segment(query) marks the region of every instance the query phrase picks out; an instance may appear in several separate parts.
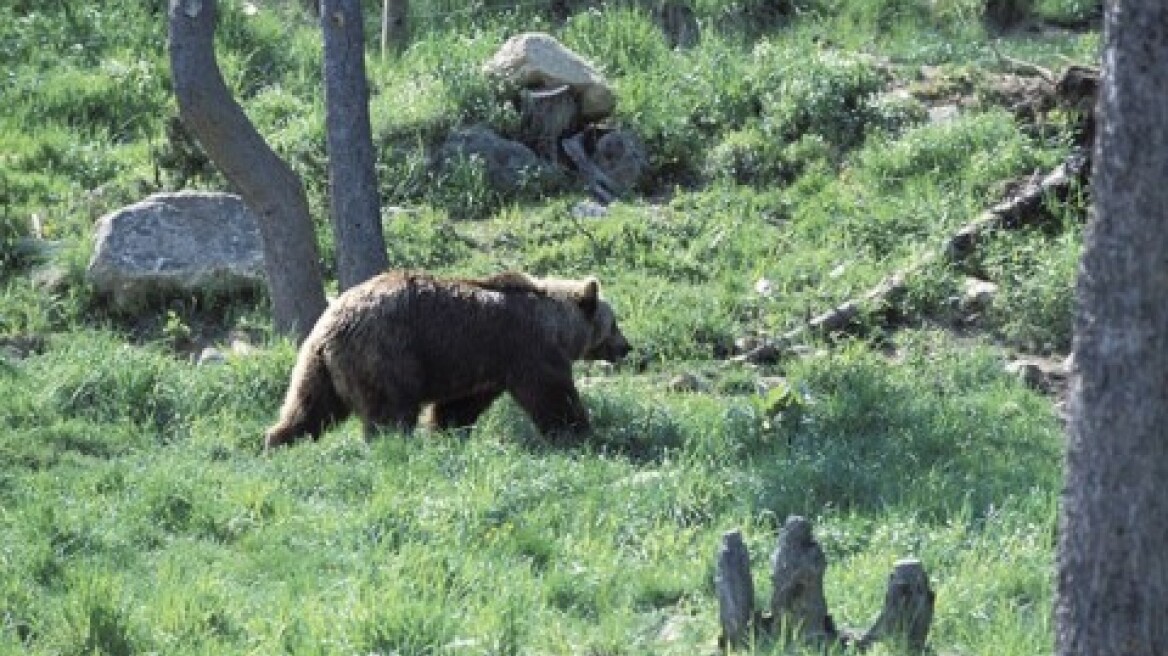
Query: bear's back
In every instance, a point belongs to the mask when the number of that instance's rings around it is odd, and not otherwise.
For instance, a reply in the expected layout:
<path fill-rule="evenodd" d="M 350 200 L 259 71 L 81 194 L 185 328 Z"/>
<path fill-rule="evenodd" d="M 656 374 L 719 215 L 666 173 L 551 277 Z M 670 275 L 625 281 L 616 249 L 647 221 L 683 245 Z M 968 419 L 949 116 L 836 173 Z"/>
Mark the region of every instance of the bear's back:
<path fill-rule="evenodd" d="M 455 361 L 459 359 L 470 361 L 490 360 L 493 367 L 502 361 L 524 357 L 528 351 L 560 350 L 568 334 L 581 332 L 575 310 L 569 304 L 551 297 L 540 289 L 536 280 L 523 274 L 501 274 L 485 279 L 446 279 L 419 272 L 390 271 L 344 292 L 329 308 L 331 332 L 344 337 L 354 350 L 367 350 L 374 347 L 410 350 L 427 360 Z"/>

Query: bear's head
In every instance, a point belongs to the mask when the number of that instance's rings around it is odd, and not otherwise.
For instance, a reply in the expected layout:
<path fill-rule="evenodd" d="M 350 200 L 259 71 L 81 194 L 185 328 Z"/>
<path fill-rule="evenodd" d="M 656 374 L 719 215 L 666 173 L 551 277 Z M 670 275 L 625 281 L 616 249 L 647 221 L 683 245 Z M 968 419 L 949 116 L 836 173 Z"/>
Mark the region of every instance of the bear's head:
<path fill-rule="evenodd" d="M 581 308 L 590 319 L 591 326 L 589 343 L 580 360 L 603 360 L 614 363 L 623 359 L 631 351 L 631 346 L 620 330 L 612 307 L 599 296 L 599 282 L 594 278 L 589 278 L 584 283 L 583 289 L 577 299 Z"/>

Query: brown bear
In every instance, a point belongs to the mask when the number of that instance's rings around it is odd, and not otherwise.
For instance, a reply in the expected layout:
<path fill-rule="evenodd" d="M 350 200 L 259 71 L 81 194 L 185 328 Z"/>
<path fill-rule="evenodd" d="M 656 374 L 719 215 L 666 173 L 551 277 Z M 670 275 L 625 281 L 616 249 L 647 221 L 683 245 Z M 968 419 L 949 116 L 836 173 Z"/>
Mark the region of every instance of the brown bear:
<path fill-rule="evenodd" d="M 572 378 L 572 362 L 582 360 L 618 361 L 631 350 L 608 303 L 600 298 L 598 280 L 537 279 L 520 273 L 504 273 L 482 280 L 442 279 L 420 272 L 390 271 L 345 291 L 328 307 L 301 346 L 278 422 L 265 433 L 266 447 L 288 444 L 307 434 L 317 439 L 325 429 L 354 413 L 363 420 L 367 439 L 386 426 L 408 432 L 416 426 L 421 409 L 429 404 L 431 424 L 438 428 L 469 427 L 504 392 L 509 392 L 544 435 L 587 430 L 589 421 Z"/>

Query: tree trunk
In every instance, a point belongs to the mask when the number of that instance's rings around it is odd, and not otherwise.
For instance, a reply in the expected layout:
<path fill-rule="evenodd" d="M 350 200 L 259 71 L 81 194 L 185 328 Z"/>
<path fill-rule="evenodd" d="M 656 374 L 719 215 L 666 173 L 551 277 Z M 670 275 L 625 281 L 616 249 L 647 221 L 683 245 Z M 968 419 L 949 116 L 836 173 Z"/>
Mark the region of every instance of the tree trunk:
<path fill-rule="evenodd" d="M 1056 613 L 1057 654 L 1098 656 L 1168 654 L 1168 450 L 1168 183 L 1168 96 L 1162 75 L 1168 70 L 1168 5 L 1162 0 L 1113 0 L 1107 4 L 1104 31 L 1103 79 L 1092 184 L 1096 215 L 1089 227 L 1077 286 L 1073 385 L 1066 474 L 1059 541 Z"/>
<path fill-rule="evenodd" d="M 336 248 L 338 282 L 342 291 L 362 282 L 385 270 L 388 264 L 381 220 L 368 106 L 369 96 L 364 57 L 364 30 L 360 0 L 324 0 L 321 5 L 321 23 L 324 45 L 324 69 L 327 139 L 329 159 L 330 205 Z"/>
<path fill-rule="evenodd" d="M 408 21 L 409 5 L 408 0 L 383 0 L 380 47 L 383 58 L 389 51 L 401 52 L 408 43 L 409 33 L 409 25 Z"/>
<path fill-rule="evenodd" d="M 275 328 L 279 332 L 302 340 L 326 306 L 314 232 L 303 183 L 293 170 L 274 153 L 250 122 L 227 88 L 215 58 L 213 42 L 217 15 L 216 0 L 171 0 L 168 13 L 169 49 L 173 82 L 181 119 L 202 145 L 210 158 L 230 182 L 239 189 L 244 201 L 258 215 Z"/>

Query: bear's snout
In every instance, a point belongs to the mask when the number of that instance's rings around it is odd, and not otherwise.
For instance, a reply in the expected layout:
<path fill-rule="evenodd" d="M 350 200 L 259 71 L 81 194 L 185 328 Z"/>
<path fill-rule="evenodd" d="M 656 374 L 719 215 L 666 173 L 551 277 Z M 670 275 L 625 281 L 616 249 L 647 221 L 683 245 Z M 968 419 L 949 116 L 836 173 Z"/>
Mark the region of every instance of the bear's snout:
<path fill-rule="evenodd" d="M 594 354 L 595 358 L 612 363 L 616 363 L 624 359 L 631 351 L 631 346 L 627 340 L 622 336 L 616 336 L 605 341 L 597 348 Z"/>

